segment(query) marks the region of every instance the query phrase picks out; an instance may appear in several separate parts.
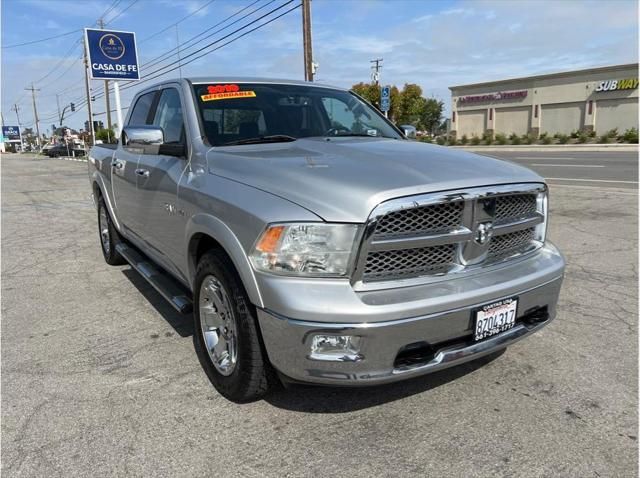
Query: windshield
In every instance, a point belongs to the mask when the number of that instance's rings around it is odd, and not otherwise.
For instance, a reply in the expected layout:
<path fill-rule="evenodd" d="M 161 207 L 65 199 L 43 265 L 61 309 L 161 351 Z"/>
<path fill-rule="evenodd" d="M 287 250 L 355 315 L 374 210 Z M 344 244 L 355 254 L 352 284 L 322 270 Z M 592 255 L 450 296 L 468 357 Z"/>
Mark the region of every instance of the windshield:
<path fill-rule="evenodd" d="M 235 84 L 196 84 L 194 88 L 205 134 L 210 144 L 215 146 L 264 142 L 294 141 L 299 138 L 349 136 L 380 137 L 400 139 L 401 135 L 377 111 L 350 92 L 320 87 L 301 85 L 239 83 Z"/>

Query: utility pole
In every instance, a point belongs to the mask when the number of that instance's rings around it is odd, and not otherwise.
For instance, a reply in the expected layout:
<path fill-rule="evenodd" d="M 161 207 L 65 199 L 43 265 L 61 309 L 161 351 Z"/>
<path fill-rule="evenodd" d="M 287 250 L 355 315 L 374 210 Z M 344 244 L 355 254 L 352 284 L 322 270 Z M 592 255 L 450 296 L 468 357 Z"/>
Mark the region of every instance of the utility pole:
<path fill-rule="evenodd" d="M 174 26 L 175 28 L 176 38 L 177 50 L 177 54 L 179 70 L 179 75 L 182 80 L 181 58 L 180 49 L 179 33 L 178 29 L 178 25 L 177 22 Z"/>
<path fill-rule="evenodd" d="M 311 9 L 310 0 L 302 0 L 302 10 L 303 32 L 304 67 L 305 75 L 305 81 L 313 82 L 314 72 L 311 27 Z"/>
<path fill-rule="evenodd" d="M 88 69 L 88 58 L 86 40 L 84 43 L 84 54 L 85 76 L 86 97 L 88 114 L 89 122 L 89 130 L 91 141 L 90 145 L 94 146 L 95 142 L 95 135 L 93 121 L 93 115 L 91 98 L 90 89 L 90 85 Z M 106 91 L 108 92 L 108 88 Z"/>
<path fill-rule="evenodd" d="M 19 126 L 21 126 L 21 124 L 19 116 L 19 108 L 17 104 L 14 104 L 14 106 L 12 109 L 16 114 L 18 125 Z"/>
<path fill-rule="evenodd" d="M 380 73 L 382 66 L 381 64 L 383 60 L 382 58 L 378 58 L 378 59 L 371 60 L 370 63 L 375 64 L 370 68 L 373 70 L 372 74 L 372 78 L 373 82 L 377 85 L 379 85 Z"/>
<path fill-rule="evenodd" d="M 34 113 L 34 119 L 36 128 L 37 138 L 37 144 L 39 148 L 41 144 L 40 140 L 39 123 L 39 121 L 37 111 L 35 96 L 35 92 L 41 90 L 39 89 L 35 89 L 33 83 L 32 84 L 31 88 L 25 88 L 25 90 L 30 90 L 32 93 L 32 98 Z"/>
<path fill-rule="evenodd" d="M 105 101 L 106 103 L 107 125 L 108 131 L 110 132 L 112 128 L 111 115 L 110 101 L 109 84 L 109 80 L 104 80 Z M 99 28 L 104 30 L 104 22 L 101 17 L 98 21 Z"/>
<path fill-rule="evenodd" d="M 58 117 L 59 121 L 58 126 L 61 127 L 62 127 L 62 118 L 60 110 L 59 95 L 60 94 L 56 94 L 56 98 Z"/>

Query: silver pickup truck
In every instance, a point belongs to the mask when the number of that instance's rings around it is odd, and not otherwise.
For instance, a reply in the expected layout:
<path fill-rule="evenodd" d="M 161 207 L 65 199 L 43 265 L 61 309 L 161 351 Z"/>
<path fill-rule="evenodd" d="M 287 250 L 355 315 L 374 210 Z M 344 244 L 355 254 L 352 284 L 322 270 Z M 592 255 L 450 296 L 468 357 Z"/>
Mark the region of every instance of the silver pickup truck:
<path fill-rule="evenodd" d="M 236 402 L 257 399 L 280 381 L 338 385 L 370 385 L 406 379 L 449 367 L 495 352 L 540 329 L 554 318 L 564 270 L 564 258 L 547 239 L 548 199 L 545 181 L 532 171 L 509 162 L 409 140 L 373 107 L 351 91 L 302 82 L 239 78 L 194 78 L 163 82 L 138 93 L 132 102 L 117 148 L 95 147 L 89 153 L 89 176 L 98 212 L 99 236 L 106 263 L 114 265 L 129 263 L 179 311 L 194 314 L 194 342 L 204 369 L 218 392 Z"/>

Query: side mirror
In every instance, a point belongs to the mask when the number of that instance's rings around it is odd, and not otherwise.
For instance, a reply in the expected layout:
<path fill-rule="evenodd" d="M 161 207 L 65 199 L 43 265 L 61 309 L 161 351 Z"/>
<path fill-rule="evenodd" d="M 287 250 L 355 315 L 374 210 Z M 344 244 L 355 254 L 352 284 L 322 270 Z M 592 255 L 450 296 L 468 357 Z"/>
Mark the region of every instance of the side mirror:
<path fill-rule="evenodd" d="M 164 155 L 180 157 L 185 156 L 185 149 L 183 144 L 164 144 L 164 134 L 162 128 L 155 126 L 145 126 L 135 126 L 125 127 L 122 132 L 121 139 L 123 148 L 135 154 L 160 155 Z"/>

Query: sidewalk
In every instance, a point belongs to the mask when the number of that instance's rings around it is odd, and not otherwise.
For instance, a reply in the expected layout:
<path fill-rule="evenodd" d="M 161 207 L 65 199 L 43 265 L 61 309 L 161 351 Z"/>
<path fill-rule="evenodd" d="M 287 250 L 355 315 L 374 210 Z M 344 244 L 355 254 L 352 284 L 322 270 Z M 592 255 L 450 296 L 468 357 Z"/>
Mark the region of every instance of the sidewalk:
<path fill-rule="evenodd" d="M 583 152 L 639 152 L 639 144 L 623 144 L 613 143 L 611 144 L 586 144 L 544 145 L 499 145 L 451 146 L 451 148 L 480 152 L 482 151 L 491 152 L 574 152 L 578 151 Z"/>

